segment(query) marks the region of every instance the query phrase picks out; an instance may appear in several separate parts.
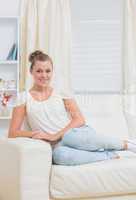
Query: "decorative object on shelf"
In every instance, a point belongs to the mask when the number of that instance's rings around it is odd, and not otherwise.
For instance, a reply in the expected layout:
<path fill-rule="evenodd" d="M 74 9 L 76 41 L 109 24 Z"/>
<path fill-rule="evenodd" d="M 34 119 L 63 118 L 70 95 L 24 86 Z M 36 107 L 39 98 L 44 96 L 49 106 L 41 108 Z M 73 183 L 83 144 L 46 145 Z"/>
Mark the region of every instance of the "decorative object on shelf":
<path fill-rule="evenodd" d="M 3 90 L 5 87 L 5 82 L 1 77 L 0 79 L 0 90 Z"/>
<path fill-rule="evenodd" d="M 8 80 L 8 88 L 11 89 L 15 89 L 16 87 L 16 81 L 14 80 Z"/>
<path fill-rule="evenodd" d="M 8 80 L 3 80 L 5 79 L 0 78 L 0 90 L 12 89 L 15 90 L 16 88 L 16 80 L 12 79 Z"/>
<path fill-rule="evenodd" d="M 10 116 L 11 109 L 8 105 L 10 100 L 12 96 L 12 94 L 7 92 L 4 92 L 0 94 L 0 100 L 1 104 L 0 107 L 1 105 L 0 110 L 0 116 Z"/>
<path fill-rule="evenodd" d="M 11 48 L 8 54 L 7 59 L 8 60 L 17 60 L 17 54 L 18 52 L 17 45 L 18 44 L 14 43 Z"/>
<path fill-rule="evenodd" d="M 2 106 L 7 106 L 7 102 L 8 103 L 10 98 L 11 98 L 12 95 L 5 92 L 3 94 L 2 102 L 1 100 Z"/>

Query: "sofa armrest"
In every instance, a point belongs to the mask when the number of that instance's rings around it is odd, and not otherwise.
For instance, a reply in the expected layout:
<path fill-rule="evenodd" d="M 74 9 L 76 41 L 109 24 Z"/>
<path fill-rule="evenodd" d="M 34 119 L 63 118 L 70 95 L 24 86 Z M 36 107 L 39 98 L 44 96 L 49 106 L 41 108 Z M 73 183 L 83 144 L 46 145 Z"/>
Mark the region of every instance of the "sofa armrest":
<path fill-rule="evenodd" d="M 36 140 L 28 138 L 20 138 L 15 138 L 1 139 L 0 142 L 0 199 L 5 200 L 12 200 L 10 199 L 19 200 L 31 200 L 29 199 L 38 200 L 49 200 L 49 180 L 52 158 L 52 152 L 50 144 L 46 142 L 40 140 Z"/>

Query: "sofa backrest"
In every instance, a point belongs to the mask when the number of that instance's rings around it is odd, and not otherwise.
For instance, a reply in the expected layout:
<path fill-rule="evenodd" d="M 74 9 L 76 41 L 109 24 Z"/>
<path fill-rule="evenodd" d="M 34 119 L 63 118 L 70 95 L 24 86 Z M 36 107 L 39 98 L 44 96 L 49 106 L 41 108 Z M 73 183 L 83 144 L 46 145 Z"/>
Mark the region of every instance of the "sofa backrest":
<path fill-rule="evenodd" d="M 128 130 L 127 124 L 123 111 L 123 96 L 118 94 L 93 94 L 79 95 L 79 94 L 74 96 L 80 108 L 86 119 L 87 124 L 88 124 L 94 128 L 97 132 L 97 133 L 114 136 L 121 138 L 128 138 L 129 135 Z"/>

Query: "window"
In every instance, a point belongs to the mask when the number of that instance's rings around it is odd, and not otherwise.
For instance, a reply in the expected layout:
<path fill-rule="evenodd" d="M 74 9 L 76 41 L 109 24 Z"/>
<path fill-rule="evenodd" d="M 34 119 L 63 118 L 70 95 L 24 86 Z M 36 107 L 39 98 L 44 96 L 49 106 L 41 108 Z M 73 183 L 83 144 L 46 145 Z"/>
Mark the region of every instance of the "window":
<path fill-rule="evenodd" d="M 123 0 L 84 0 L 71 0 L 72 24 L 72 82 L 73 88 L 76 93 L 83 93 L 88 92 L 92 93 L 96 92 L 101 93 L 118 93 L 122 91 L 122 44 L 123 16 Z"/>

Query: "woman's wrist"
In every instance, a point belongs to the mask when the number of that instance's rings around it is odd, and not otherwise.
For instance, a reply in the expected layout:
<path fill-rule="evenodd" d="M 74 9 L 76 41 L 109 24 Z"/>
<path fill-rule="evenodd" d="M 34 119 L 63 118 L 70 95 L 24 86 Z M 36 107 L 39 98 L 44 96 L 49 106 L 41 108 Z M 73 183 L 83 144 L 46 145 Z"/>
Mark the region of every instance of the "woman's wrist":
<path fill-rule="evenodd" d="M 33 133 L 33 131 L 31 137 L 32 139 L 36 134 L 37 133 Z"/>
<path fill-rule="evenodd" d="M 63 137 L 64 133 L 61 131 L 57 133 L 58 136 L 58 140 L 61 140 Z"/>
<path fill-rule="evenodd" d="M 33 138 L 34 136 L 38 134 L 38 131 L 33 131 L 30 133 L 32 133 L 31 137 Z"/>

